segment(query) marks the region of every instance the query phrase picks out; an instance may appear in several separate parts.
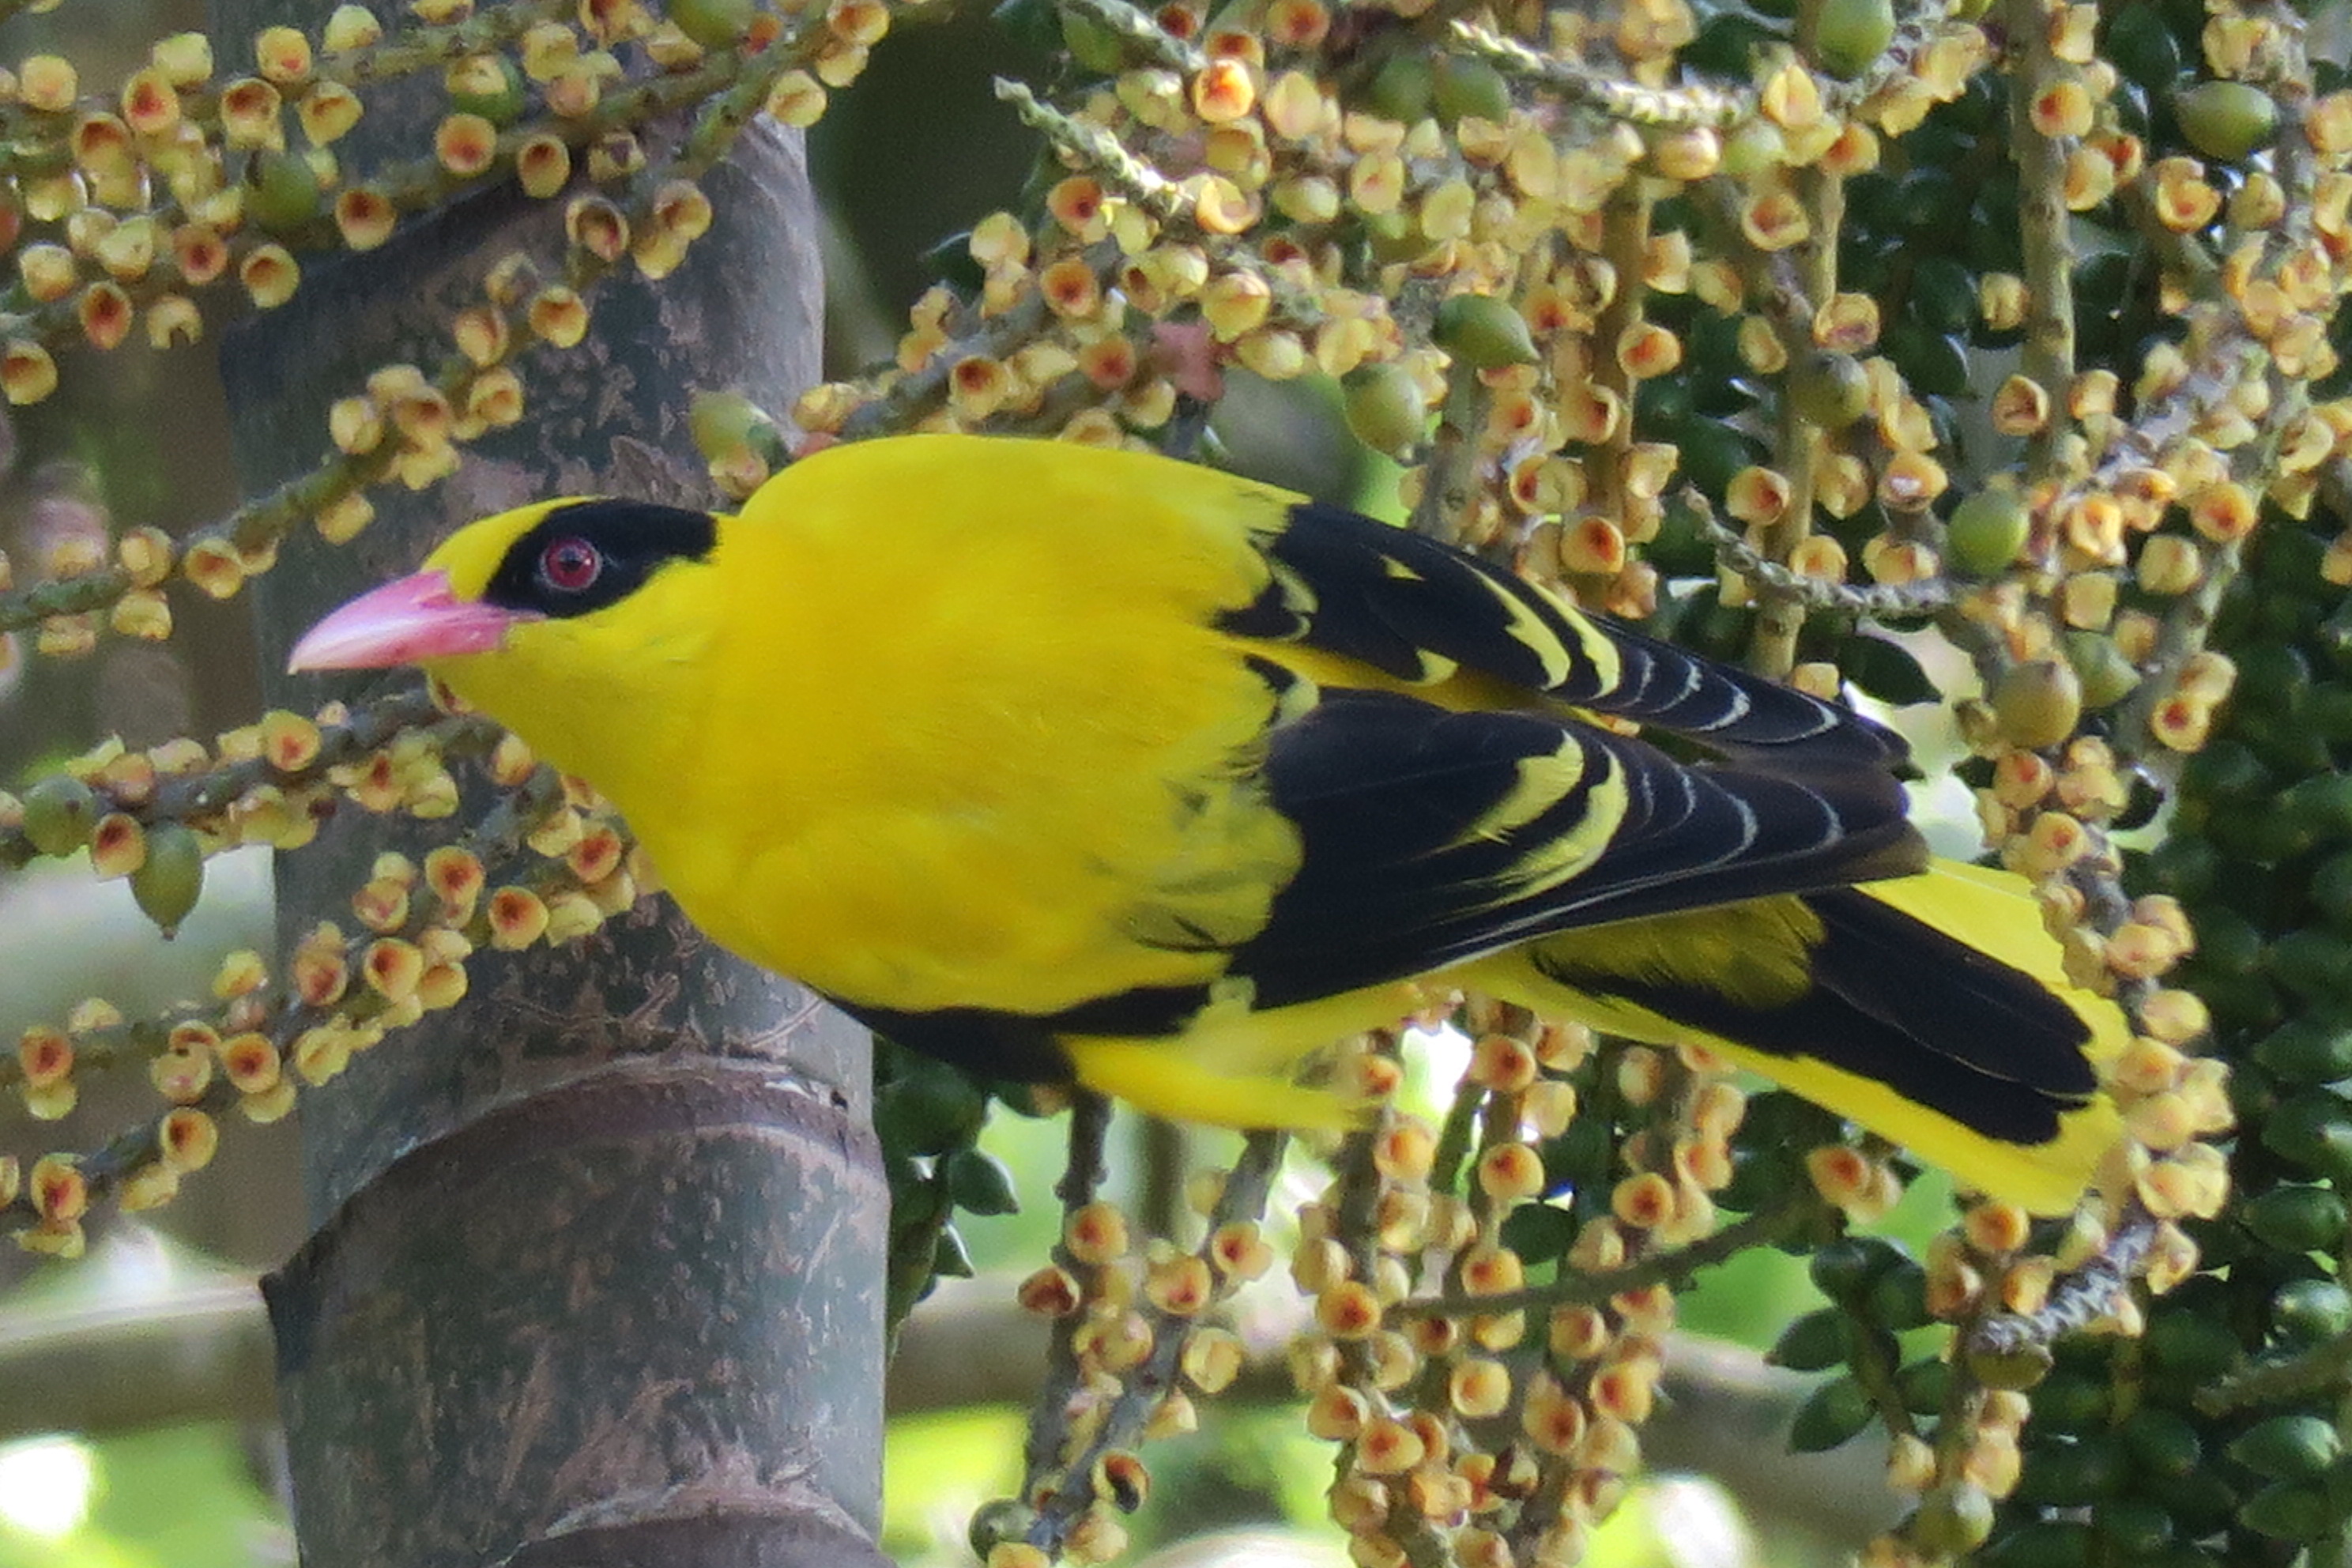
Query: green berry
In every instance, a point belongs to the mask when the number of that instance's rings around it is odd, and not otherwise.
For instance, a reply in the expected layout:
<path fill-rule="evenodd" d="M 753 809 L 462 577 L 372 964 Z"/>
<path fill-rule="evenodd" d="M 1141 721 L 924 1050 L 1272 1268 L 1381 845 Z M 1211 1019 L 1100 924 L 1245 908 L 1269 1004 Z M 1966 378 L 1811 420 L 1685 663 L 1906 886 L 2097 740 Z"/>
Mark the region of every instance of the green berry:
<path fill-rule="evenodd" d="M 2352 842 L 2352 775 L 2323 774 L 2305 779 L 2288 790 L 2281 799 L 2284 809 L 2300 818 L 2316 841 L 2323 843 Z"/>
<path fill-rule="evenodd" d="M 304 155 L 278 149 L 257 152 L 248 164 L 245 211 L 261 228 L 280 233 L 299 227 L 319 216 L 324 205 L 316 174 Z"/>
<path fill-rule="evenodd" d="M 1497 1238 L 1499 1245 L 1528 1258 L 1559 1258 L 1572 1246 L 1580 1227 L 1577 1216 L 1570 1209 L 1541 1203 L 1528 1203 L 1516 1205 L 1506 1215 Z"/>
<path fill-rule="evenodd" d="M 2237 161 L 2269 144 L 2278 131 L 2278 107 L 2269 95 L 2252 84 L 2231 80 L 2207 80 L 2174 95 L 2173 107 L 2184 137 L 2199 153 L 2225 163 Z"/>
<path fill-rule="evenodd" d="M 1072 8 L 1058 9 L 1063 40 L 1074 59 L 1087 70 L 1101 75 L 1113 75 L 1125 68 L 1125 44 L 1118 33 Z"/>
<path fill-rule="evenodd" d="M 2272 977 L 2306 1003 L 2352 1003 L 2352 942 L 2338 933 L 2313 927 L 2284 932 L 2269 944 L 2265 963 Z"/>
<path fill-rule="evenodd" d="M 1813 58 L 1826 72 L 1843 80 L 1858 77 L 1885 52 L 1894 36 L 1896 19 L 1891 0 L 1822 0 L 1816 16 L 1811 47 Z"/>
<path fill-rule="evenodd" d="M 2279 1251 L 2300 1253 L 2333 1247 L 2344 1235 L 2348 1219 L 2345 1201 L 2328 1187 L 2298 1184 L 2276 1187 L 2245 1203 L 2241 1212 L 2242 1221 L 2256 1239 Z"/>
<path fill-rule="evenodd" d="M 2092 1561 L 2092 1534 L 2088 1525 L 2075 1521 L 2040 1521 L 2011 1531 L 1979 1555 L 1986 1568 L 2088 1568 Z"/>
<path fill-rule="evenodd" d="M 1968 1365 L 1971 1373 L 1988 1388 L 2020 1391 L 2035 1388 L 2045 1379 L 2053 1364 L 2053 1356 L 2046 1345 L 2028 1341 L 2008 1350 L 1978 1349 L 1968 1352 Z"/>
<path fill-rule="evenodd" d="M 2063 644 L 2067 661 L 2079 680 L 2084 709 L 2095 711 L 2103 710 L 2124 699 L 2140 684 L 2140 673 L 2117 647 L 2111 637 L 2097 631 L 2073 629 L 2065 632 Z"/>
<path fill-rule="evenodd" d="M 1843 1375 L 1822 1384 L 1801 1404 L 1791 1421 L 1788 1443 L 1794 1453 L 1815 1453 L 1837 1447 L 1861 1433 L 1874 1415 L 1870 1399 L 1854 1379 Z"/>
<path fill-rule="evenodd" d="M 2182 68 L 2180 50 L 2160 6 L 2152 5 L 2118 6 L 2105 20 L 2103 53 L 2134 84 L 2149 92 L 2159 93 L 2170 87 Z"/>
<path fill-rule="evenodd" d="M 2012 490 L 1989 488 L 1968 496 L 1955 510 L 1947 525 L 1946 552 L 1956 569 L 1972 577 L 1994 577 L 2011 565 L 2030 537 L 2031 518 L 2024 501 Z"/>
<path fill-rule="evenodd" d="M 1422 51 L 1401 47 L 1389 53 L 1364 85 L 1361 106 L 1369 114 L 1409 125 L 1428 116 L 1434 89 L 1435 73 L 1431 60 Z"/>
<path fill-rule="evenodd" d="M 2352 1076 L 2352 1023 L 2332 1012 L 2316 1012 L 2290 1019 L 2254 1044 L 2252 1053 L 2256 1063 L 2290 1083 L 2320 1084 Z"/>
<path fill-rule="evenodd" d="M 977 1131 L 985 1112 L 985 1097 L 959 1071 L 943 1066 L 926 1063 L 877 1091 L 874 1126 L 887 1149 L 919 1155 L 940 1155 L 968 1142 Z"/>
<path fill-rule="evenodd" d="M 956 1206 L 979 1215 L 991 1216 L 1017 1213 L 1019 1206 L 1014 1181 L 1008 1167 L 997 1157 L 974 1148 L 963 1148 L 948 1156 L 945 1173 L 950 1196 Z"/>
<path fill-rule="evenodd" d="M 2140 1497 L 2105 1498 L 2094 1506 L 2092 1515 L 2095 1530 L 2103 1540 L 2113 1561 L 2135 1563 L 2141 1568 L 2156 1568 L 2154 1556 L 2172 1542 L 2176 1531 L 2169 1512 L 2161 1504 Z"/>
<path fill-rule="evenodd" d="M 2150 850 L 2139 866 L 2147 886 L 2135 885 L 2134 891 L 2149 890 L 2168 893 L 2187 902 L 2196 902 L 2209 895 L 2222 874 L 2223 862 L 2219 848 L 2203 836 L 2177 833 Z"/>
<path fill-rule="evenodd" d="M 1933 1414 L 1942 1408 L 1952 1374 L 1951 1364 L 1937 1356 L 1912 1362 L 1903 1366 L 1897 1375 L 1896 1387 L 1905 1409 L 1916 1414 Z M 2041 1419 L 2041 1400 L 2035 1401 L 2036 1419 Z"/>
<path fill-rule="evenodd" d="M 1431 80 L 1431 106 L 1441 122 L 1449 127 L 1466 117 L 1499 123 L 1507 118 L 1513 106 L 1507 83 L 1501 72 L 1486 60 L 1466 55 L 1445 53 L 1437 57 Z"/>
<path fill-rule="evenodd" d="M 968 1542 L 975 1558 L 985 1561 L 998 1544 L 1022 1542 L 1037 1521 L 1036 1510 L 1018 1498 L 1003 1498 L 986 1503 L 973 1514 L 968 1528 Z"/>
<path fill-rule="evenodd" d="M 2288 1414 L 2267 1418 L 2237 1436 L 2228 1446 L 2229 1458 L 2271 1481 L 2309 1480 L 2322 1476 L 2342 1452 L 2341 1439 L 2332 1424 L 2310 1414 Z"/>
<path fill-rule="evenodd" d="M 1789 371 L 1786 385 L 1792 405 L 1804 419 L 1829 431 L 1841 431 L 1867 411 L 1869 404 L 1869 378 L 1859 361 L 1849 354 L 1816 349 L 1802 356 Z"/>
<path fill-rule="evenodd" d="M 2334 1527 L 2335 1513 L 2322 1488 L 2308 1482 L 2278 1482 L 2267 1487 L 2239 1506 L 2236 1516 L 2240 1524 L 2257 1533 L 2287 1542 L 2315 1542 Z"/>
<path fill-rule="evenodd" d="M 2175 1520 L 2178 1533 L 2192 1538 L 2206 1535 L 2225 1527 L 2239 1501 L 2240 1492 L 2218 1473 L 2219 1467 L 2210 1467 L 2182 1478 L 2164 1488 L 2165 1505 Z"/>
<path fill-rule="evenodd" d="M 2082 684 L 2072 667 L 2064 662 L 2046 659 L 2019 663 L 2004 672 L 1995 688 L 1991 704 L 2002 736 L 2016 746 L 2037 750 L 2054 746 L 2073 737 L 2084 709 Z"/>
<path fill-rule="evenodd" d="M 1366 216 L 1361 222 L 1373 260 L 1381 266 L 1412 262 L 1431 248 L 1412 214 L 1400 209 Z"/>
<path fill-rule="evenodd" d="M 1433 342 L 1474 369 L 1486 370 L 1536 363 L 1538 357 L 1527 321 L 1509 301 L 1491 296 L 1460 292 L 1446 299 L 1439 305 L 1433 328 Z"/>
<path fill-rule="evenodd" d="M 457 111 L 475 114 L 500 128 L 512 124 L 528 106 L 528 88 L 519 66 L 503 55 L 494 53 L 470 57 L 450 68 L 447 82 L 451 108 Z"/>
<path fill-rule="evenodd" d="M 1714 76 L 1745 79 L 1749 76 L 1756 55 L 1778 42 L 1780 35 L 1745 12 L 1728 9 L 1703 14 L 1694 39 L 1680 50 L 1677 58 L 1683 68 Z"/>
<path fill-rule="evenodd" d="M 1902 1259 L 1904 1255 L 1892 1244 L 1878 1237 L 1843 1237 L 1822 1247 L 1814 1252 L 1808 1269 L 1814 1286 L 1831 1300 L 1848 1304 L 1856 1303 L 1877 1277 Z"/>
<path fill-rule="evenodd" d="M 2142 1341 L 2149 1360 L 2168 1375 L 2165 1385 L 2178 1390 L 2177 1397 L 2185 1398 L 2196 1384 L 2229 1370 L 2242 1359 L 2242 1348 L 2229 1325 L 2175 1301 L 2171 1309 L 2153 1315 Z"/>
<path fill-rule="evenodd" d="M 173 937 L 201 895 L 204 874 L 204 854 L 194 832 L 179 823 L 163 822 L 146 828 L 145 855 L 140 866 L 130 874 L 129 882 L 136 904 L 167 937 Z"/>
<path fill-rule="evenodd" d="M 2127 1468 L 2120 1444 L 2107 1434 L 2091 1433 L 2071 1441 L 2034 1444 L 2016 1493 L 2021 1500 L 2050 1507 L 2069 1508 L 2088 1506 L 2117 1491 Z"/>
<path fill-rule="evenodd" d="M 942 1228 L 935 1241 L 931 1268 L 932 1275 L 939 1278 L 969 1279 L 975 1275 L 972 1260 L 958 1231 L 951 1225 Z"/>
<path fill-rule="evenodd" d="M 2032 1404 L 2036 1427 L 2059 1432 L 2079 1432 L 2106 1422 L 2112 1406 L 2112 1394 L 2107 1382 L 2075 1371 L 2053 1372 L 2037 1387 Z"/>
<path fill-rule="evenodd" d="M 2312 1089 L 2279 1101 L 2264 1118 L 2246 1124 L 2259 1127 L 2262 1144 L 2312 1175 L 2337 1182 L 2352 1181 L 2352 1108 L 2340 1097 L 2324 1089 Z"/>
<path fill-rule="evenodd" d="M 1977 329 L 1980 323 L 1976 274 L 1957 257 L 1932 254 L 1919 258 L 1912 275 L 1908 305 L 1910 311 L 1935 333 L 1958 333 Z"/>
<path fill-rule="evenodd" d="M 2314 676 L 2308 660 L 2300 648 L 2280 642 L 2263 640 L 2233 651 L 2239 673 L 2232 689 L 2238 708 L 2243 710 L 2291 715 L 2298 710 L 2311 690 Z"/>
<path fill-rule="evenodd" d="M 1906 1530 L 1911 1541 L 1930 1559 L 1938 1561 L 1963 1556 L 1983 1544 L 1991 1532 L 1995 1518 L 1994 1502 L 1982 1488 L 1964 1482 L 1954 1482 L 1934 1488 L 1924 1497 Z"/>
<path fill-rule="evenodd" d="M 2293 1187 L 2274 1187 L 2252 1200 L 2239 1213 L 2239 1218 L 2261 1243 L 2285 1253 L 2313 1253 L 2343 1238 L 2345 1232 L 2345 1202 L 2329 1187 L 2305 1187 L 2295 1184 Z"/>
<path fill-rule="evenodd" d="M 2170 1480 L 2194 1473 L 2203 1459 L 2203 1444 L 2197 1425 L 2178 1412 L 2155 1405 L 2143 1405 L 2125 1422 L 2119 1432 L 2129 1457 L 2143 1472 Z"/>
<path fill-rule="evenodd" d="M 733 44 L 745 34 L 759 8 L 754 0 L 670 0 L 666 14 L 690 39 L 709 49 L 722 48 Z"/>
<path fill-rule="evenodd" d="M 2219 738 L 2189 757 L 2182 767 L 2183 793 L 2204 795 L 2226 802 L 2250 802 L 2271 792 L 2273 783 L 2267 768 L 2250 748 L 2234 739 Z"/>
<path fill-rule="evenodd" d="M 745 446 L 777 465 L 785 455 L 782 433 L 772 417 L 743 394 L 734 392 L 701 393 L 693 395 L 688 407 L 688 431 L 698 451 L 707 459 L 715 461 Z"/>
<path fill-rule="evenodd" d="M 1788 1324 L 1765 1357 L 1770 1363 L 1800 1372 L 1818 1372 L 1840 1363 L 1843 1359 L 1847 1342 L 1844 1328 L 1846 1314 L 1835 1308 L 1823 1308 L 1803 1314 Z"/>
<path fill-rule="evenodd" d="M 1427 434 L 1428 405 L 1416 377 L 1395 361 L 1361 364 L 1340 380 L 1345 415 L 1349 428 L 1366 446 L 1384 454 L 1400 457 L 1418 445 Z"/>
<path fill-rule="evenodd" d="M 2335 1280 L 2315 1279 L 2293 1281 L 2274 1291 L 2270 1303 L 2270 1326 L 2273 1334 L 2292 1347 L 2316 1344 L 2352 1331 L 2352 1291 Z"/>
<path fill-rule="evenodd" d="M 23 831 L 27 840 L 41 854 L 56 857 L 68 856 L 84 847 L 102 811 L 97 796 L 89 786 L 69 775 L 59 773 L 43 777 L 29 787 L 23 795 Z"/>
<path fill-rule="evenodd" d="M 1927 1275 L 1924 1267 L 1907 1256 L 1895 1258 L 1871 1279 L 1861 1303 L 1864 1315 L 1873 1323 L 1887 1330 L 1903 1331 L 1921 1327 L 1932 1321 L 1926 1303 Z"/>

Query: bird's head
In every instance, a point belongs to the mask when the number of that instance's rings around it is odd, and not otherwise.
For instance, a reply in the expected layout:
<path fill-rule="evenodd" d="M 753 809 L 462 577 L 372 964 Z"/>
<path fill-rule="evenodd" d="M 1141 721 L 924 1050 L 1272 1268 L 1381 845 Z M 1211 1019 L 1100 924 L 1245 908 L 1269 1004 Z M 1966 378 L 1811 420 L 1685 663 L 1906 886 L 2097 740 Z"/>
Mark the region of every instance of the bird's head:
<path fill-rule="evenodd" d="M 589 748 L 576 742 L 613 725 L 646 721 L 643 704 L 669 702 L 665 672 L 695 657 L 711 620 L 706 566 L 717 550 L 721 520 L 709 512 L 627 500 L 568 499 L 533 504 L 468 524 L 441 544 L 416 573 L 373 589 L 329 614 L 297 642 L 289 665 L 295 671 L 423 666 L 467 699 L 564 763 Z"/>
<path fill-rule="evenodd" d="M 611 620 L 667 567 L 707 560 L 716 546 L 718 520 L 709 512 L 625 500 L 570 499 L 537 503 L 477 521 L 458 531 L 431 554 L 418 572 L 367 593 L 335 610 L 306 633 L 290 654 L 289 668 L 297 671 L 383 668 L 530 650 L 544 623 Z"/>

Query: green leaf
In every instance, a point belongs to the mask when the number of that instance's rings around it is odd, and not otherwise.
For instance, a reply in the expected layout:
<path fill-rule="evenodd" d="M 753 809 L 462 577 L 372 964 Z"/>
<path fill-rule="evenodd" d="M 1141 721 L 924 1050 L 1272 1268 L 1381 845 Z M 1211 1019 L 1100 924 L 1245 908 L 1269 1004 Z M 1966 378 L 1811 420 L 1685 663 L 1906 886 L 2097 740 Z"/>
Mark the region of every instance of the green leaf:
<path fill-rule="evenodd" d="M 1883 638 L 1856 634 L 1840 647 L 1838 662 L 1842 674 L 1863 692 L 1882 701 L 1901 706 L 1939 701 L 1942 695 L 1916 658 L 1900 644 Z"/>

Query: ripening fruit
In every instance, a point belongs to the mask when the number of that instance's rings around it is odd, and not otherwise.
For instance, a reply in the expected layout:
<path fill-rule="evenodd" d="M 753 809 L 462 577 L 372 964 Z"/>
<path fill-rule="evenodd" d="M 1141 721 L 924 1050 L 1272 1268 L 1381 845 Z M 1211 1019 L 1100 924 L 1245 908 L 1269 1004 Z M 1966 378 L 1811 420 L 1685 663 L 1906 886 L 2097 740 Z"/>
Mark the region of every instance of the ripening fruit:
<path fill-rule="evenodd" d="M 1538 358 L 1527 321 L 1510 302 L 1492 296 L 1465 293 L 1449 296 L 1438 306 L 1431 337 L 1437 345 L 1473 368 L 1482 370 L 1535 363 Z"/>
<path fill-rule="evenodd" d="M 974 1555 L 986 1562 L 996 1545 L 1020 1543 L 1038 1519 L 1035 1509 L 1019 1499 L 1007 1498 L 992 1500 L 975 1512 L 968 1527 L 968 1540 Z"/>
<path fill-rule="evenodd" d="M 23 830 L 28 842 L 42 854 L 56 857 L 69 855 L 84 847 L 101 813 L 98 797 L 89 786 L 68 774 L 52 774 L 33 784 L 23 795 Z"/>
<path fill-rule="evenodd" d="M 1994 1525 L 1994 1504 L 1984 1489 L 1960 1480 L 1936 1488 L 1924 1498 L 1908 1528 L 1910 1540 L 1932 1558 L 1939 1560 L 1966 1555 L 1986 1542 Z"/>
<path fill-rule="evenodd" d="M 1785 385 L 1795 410 L 1809 422 L 1831 431 L 1842 430 L 1867 411 L 1869 405 L 1869 376 L 1860 363 L 1850 354 L 1815 349 L 1790 367 Z"/>
<path fill-rule="evenodd" d="M 2027 1390 L 2038 1386 L 2051 1371 L 2053 1357 L 2047 1347 L 2027 1340 L 2013 1349 L 1979 1349 L 1969 1352 L 1967 1363 L 1969 1373 L 1990 1389 Z"/>
<path fill-rule="evenodd" d="M 1383 266 L 1414 261 L 1429 248 L 1429 243 L 1412 214 L 1399 209 L 1381 213 L 1367 215 L 1360 220 L 1373 260 Z"/>
<path fill-rule="evenodd" d="M 528 92 L 520 68 L 504 55 L 492 53 L 469 58 L 451 68 L 446 82 L 452 111 L 476 115 L 500 128 L 515 122 L 528 104 Z"/>
<path fill-rule="evenodd" d="M 146 830 L 146 858 L 128 879 L 135 901 L 167 938 L 173 936 L 201 897 L 205 858 L 195 834 L 181 824 L 163 821 Z"/>
<path fill-rule="evenodd" d="M 1955 567 L 1966 574 L 1980 577 L 1994 576 L 2008 568 L 2028 539 L 2031 522 L 2027 506 L 2018 495 L 2007 489 L 1989 489 L 1973 493 L 1960 502 L 1947 524 L 1947 553 Z"/>
<path fill-rule="evenodd" d="M 1823 0 L 1817 16 L 1812 47 L 1813 58 L 1823 70 L 1843 80 L 1859 76 L 1885 53 L 1892 40 L 1896 22 L 1891 0 Z"/>
<path fill-rule="evenodd" d="M 2056 745 L 2073 735 L 2080 718 L 2084 700 L 2081 682 L 2071 665 L 2062 661 L 2043 659 L 2018 664 L 2003 674 L 1995 689 L 1992 704 L 2001 735 L 2013 745 L 2036 750 Z"/>
<path fill-rule="evenodd" d="M 1072 8 L 1057 7 L 1063 42 L 1076 62 L 1087 70 L 1103 75 L 1114 75 L 1126 66 L 1124 44 L 1115 31 Z"/>
<path fill-rule="evenodd" d="M 1465 117 L 1497 122 L 1507 120 L 1512 106 L 1507 82 L 1497 68 L 1482 58 L 1446 52 L 1438 56 L 1431 81 L 1431 105 L 1440 121 L 1449 127 Z"/>
<path fill-rule="evenodd" d="M 247 167 L 245 211 L 260 227 L 278 234 L 299 227 L 319 216 L 324 205 L 317 176 L 308 159 L 299 153 L 281 150 L 265 150 L 256 153 Z"/>
<path fill-rule="evenodd" d="M 688 431 L 698 453 L 713 462 L 740 448 L 747 447 L 774 462 L 783 456 L 782 435 L 773 418 L 745 395 L 734 392 L 714 393 L 696 393 L 689 402 Z"/>
<path fill-rule="evenodd" d="M 2262 89 L 2243 81 L 2207 80 L 2175 95 L 2173 107 L 2184 136 L 2196 150 L 2209 157 L 2226 162 L 2234 162 L 2270 143 L 2279 126 L 2277 104 Z"/>
<path fill-rule="evenodd" d="M 673 0 L 667 9 L 667 18 L 677 26 L 689 38 L 707 48 L 721 48 L 732 44 L 745 34 L 758 8 L 754 0 Z"/>
<path fill-rule="evenodd" d="M 1434 89 L 1434 72 L 1431 61 L 1418 50 L 1400 49 L 1390 53 L 1362 88 L 1360 107 L 1377 117 L 1410 124 L 1422 119 L 1428 113 Z"/>
<path fill-rule="evenodd" d="M 2095 711 L 2113 705 L 2129 694 L 2140 683 L 2140 673 L 2117 647 L 2113 638 L 2103 633 L 2085 630 L 2069 630 L 2063 640 L 2066 658 L 2080 681 L 2082 707 Z"/>
<path fill-rule="evenodd" d="M 1423 440 L 1427 426 L 1427 404 L 1417 379 L 1402 365 L 1391 361 L 1360 365 L 1341 379 L 1345 417 L 1351 431 L 1370 448 L 1392 456 L 1402 454 Z"/>

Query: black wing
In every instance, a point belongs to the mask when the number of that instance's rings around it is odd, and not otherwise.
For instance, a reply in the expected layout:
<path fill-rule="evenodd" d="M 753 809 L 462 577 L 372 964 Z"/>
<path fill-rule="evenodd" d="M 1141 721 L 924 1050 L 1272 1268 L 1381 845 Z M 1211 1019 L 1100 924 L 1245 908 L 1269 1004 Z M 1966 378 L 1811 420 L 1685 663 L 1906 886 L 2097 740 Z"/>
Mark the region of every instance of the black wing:
<path fill-rule="evenodd" d="M 1323 690 L 1311 709 L 1275 731 L 1263 776 L 1274 806 L 1296 825 L 1305 844 L 1302 870 L 1276 897 L 1266 927 L 1233 951 L 1229 972 L 1253 980 L 1255 1006 L 1279 1006 L 1421 973 L 1559 931 L 1907 873 L 1926 864 L 1925 847 L 1905 818 L 1901 787 L 1881 767 L 1855 767 L 1793 777 L 1753 768 L 1682 764 L 1640 741 L 1541 712 L 1453 711 L 1397 692 Z"/>
<path fill-rule="evenodd" d="M 1401 681 L 1434 684 L 1464 668 L 1583 709 L 1673 730 L 1755 767 L 1809 773 L 1855 766 L 1891 768 L 1904 762 L 1907 750 L 1898 735 L 1847 709 L 1693 654 L 1573 607 L 1547 589 L 1436 541 L 1326 504 L 1305 502 L 1290 508 L 1282 529 L 1258 536 L 1271 577 L 1255 600 L 1219 623 L 1230 634 L 1272 644 L 1296 643 L 1354 659 Z"/>

